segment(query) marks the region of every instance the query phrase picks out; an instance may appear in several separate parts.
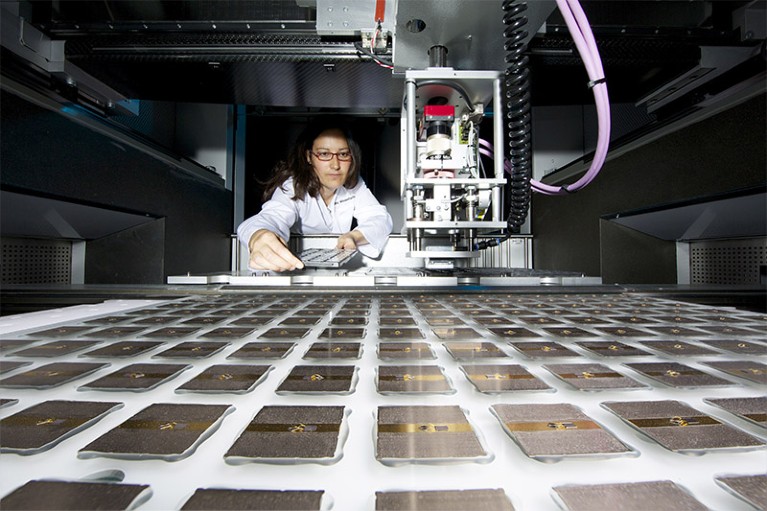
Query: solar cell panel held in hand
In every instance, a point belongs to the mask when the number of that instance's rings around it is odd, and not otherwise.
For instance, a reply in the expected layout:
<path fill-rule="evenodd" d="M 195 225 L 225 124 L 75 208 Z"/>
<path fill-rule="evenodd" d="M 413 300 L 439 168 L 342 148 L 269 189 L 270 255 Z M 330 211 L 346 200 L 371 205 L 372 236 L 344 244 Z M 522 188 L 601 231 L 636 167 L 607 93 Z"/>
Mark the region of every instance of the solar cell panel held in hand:
<path fill-rule="evenodd" d="M 309 248 L 300 252 L 297 256 L 303 262 L 305 267 L 309 268 L 313 267 L 320 268 L 337 268 L 342 266 L 351 260 L 356 255 L 357 251 L 339 249 Z"/>

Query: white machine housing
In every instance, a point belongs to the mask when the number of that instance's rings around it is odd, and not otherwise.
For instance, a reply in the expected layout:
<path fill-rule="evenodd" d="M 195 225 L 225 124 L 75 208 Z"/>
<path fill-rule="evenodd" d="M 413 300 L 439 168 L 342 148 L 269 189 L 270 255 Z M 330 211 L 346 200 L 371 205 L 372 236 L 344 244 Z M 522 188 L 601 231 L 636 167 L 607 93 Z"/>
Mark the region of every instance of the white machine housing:
<path fill-rule="evenodd" d="M 431 67 L 424 70 L 408 70 L 405 75 L 405 93 L 401 119 L 402 153 L 401 191 L 404 208 L 405 228 L 410 245 L 409 257 L 424 258 L 427 268 L 451 268 L 464 265 L 468 259 L 480 257 L 476 245 L 478 234 L 496 232 L 507 227 L 502 215 L 504 178 L 503 137 L 501 92 L 501 73 L 497 71 L 479 71 L 457 70 L 447 67 Z M 485 118 L 486 105 L 491 105 L 493 164 L 492 169 L 483 169 L 480 160 L 479 124 Z"/>

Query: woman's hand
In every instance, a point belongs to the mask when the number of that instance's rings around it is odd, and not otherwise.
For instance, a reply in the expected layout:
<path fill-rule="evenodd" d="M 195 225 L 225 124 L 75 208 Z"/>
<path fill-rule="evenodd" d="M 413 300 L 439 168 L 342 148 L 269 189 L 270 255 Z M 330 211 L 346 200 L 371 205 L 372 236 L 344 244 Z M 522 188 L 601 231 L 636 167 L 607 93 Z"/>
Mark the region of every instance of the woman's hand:
<path fill-rule="evenodd" d="M 340 236 L 337 240 L 336 248 L 344 250 L 356 250 L 359 245 L 364 245 L 368 243 L 367 239 L 364 236 L 361 232 L 357 230 L 353 230 L 344 234 Z"/>
<path fill-rule="evenodd" d="M 249 268 L 259 270 L 270 270 L 279 272 L 291 270 L 300 269 L 304 267 L 303 263 L 289 250 L 285 242 L 278 236 L 274 233 L 266 229 L 260 229 L 253 234 L 249 241 L 249 248 L 250 252 L 249 263 Z"/>

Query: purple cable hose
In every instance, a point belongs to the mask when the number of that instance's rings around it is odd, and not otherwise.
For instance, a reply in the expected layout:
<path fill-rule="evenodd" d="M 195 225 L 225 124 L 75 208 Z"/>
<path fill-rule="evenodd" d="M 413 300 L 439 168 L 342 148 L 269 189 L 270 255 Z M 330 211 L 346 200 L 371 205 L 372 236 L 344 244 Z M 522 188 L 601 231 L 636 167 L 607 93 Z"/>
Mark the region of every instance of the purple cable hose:
<path fill-rule="evenodd" d="M 585 14 L 578 0 L 556 0 L 572 36 L 583 62 L 590 80 L 589 86 L 593 89 L 598 120 L 598 133 L 597 144 L 594 157 L 588 170 L 580 179 L 570 185 L 560 186 L 553 186 L 531 179 L 531 188 L 536 192 L 548 195 L 561 195 L 574 192 L 586 186 L 597 176 L 605 161 L 609 145 L 611 125 L 609 101 L 602 64 L 594 37 Z M 479 151 L 481 155 L 493 158 L 493 145 L 483 139 L 479 139 L 480 146 Z M 506 160 L 503 165 L 506 172 L 510 174 L 511 166 L 510 162 Z"/>

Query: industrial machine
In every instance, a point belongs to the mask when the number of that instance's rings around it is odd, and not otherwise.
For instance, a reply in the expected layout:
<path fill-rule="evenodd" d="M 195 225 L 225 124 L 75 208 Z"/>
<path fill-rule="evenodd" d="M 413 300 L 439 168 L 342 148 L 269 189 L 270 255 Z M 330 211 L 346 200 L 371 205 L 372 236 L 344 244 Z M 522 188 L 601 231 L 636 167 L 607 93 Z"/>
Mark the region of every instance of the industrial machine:
<path fill-rule="evenodd" d="M 0 292 L 0 509 L 226 509 L 575 511 L 605 509 L 746 511 L 765 508 L 767 324 L 763 303 L 767 260 L 765 205 L 765 1 L 509 0 L 101 0 L 0 1 L 2 56 L 0 63 L 2 286 Z M 232 230 L 260 207 L 259 183 L 309 120 L 330 114 L 349 117 L 368 164 L 362 177 L 393 216 L 395 227 L 382 257 L 359 265 L 320 258 L 313 269 L 275 274 L 250 272 Z M 328 247 L 336 235 L 292 237 L 293 250 Z"/>
<path fill-rule="evenodd" d="M 504 184 L 502 114 L 492 117 L 493 141 L 493 167 L 486 169 L 482 161 L 482 143 L 488 143 L 479 137 L 486 103 L 493 112 L 502 113 L 500 73 L 491 71 L 465 71 L 455 70 L 444 65 L 446 48 L 437 46 L 429 50 L 434 56 L 434 65 L 425 70 L 406 71 L 406 88 L 402 118 L 402 191 L 410 249 L 409 256 L 424 258 L 427 267 L 452 267 L 461 259 L 478 257 L 477 232 L 500 231 L 507 227 L 502 211 Z"/>
<path fill-rule="evenodd" d="M 440 44 L 429 48 L 429 67 L 424 70 L 408 70 L 405 74 L 405 95 L 402 112 L 402 184 L 407 233 L 412 257 L 423 257 L 428 268 L 465 266 L 466 259 L 479 257 L 479 250 L 494 246 L 520 232 L 528 213 L 531 190 L 552 194 L 572 193 L 589 184 L 600 170 L 605 158 L 610 137 L 610 111 L 604 74 L 599 54 L 585 14 L 577 1 L 557 0 L 558 4 L 586 67 L 597 106 L 599 125 L 599 138 L 591 166 L 583 177 L 571 185 L 548 186 L 532 179 L 531 114 L 526 48 L 532 27 L 528 27 L 527 5 L 511 0 L 503 3 L 505 31 L 506 69 L 504 77 L 500 72 L 457 70 L 447 66 L 448 49 Z M 480 128 L 486 108 L 490 115 L 491 130 L 485 130 L 492 142 L 481 137 Z M 478 233 L 496 232 L 498 238 L 478 241 Z M 485 170 L 482 155 L 489 157 L 492 167 Z M 504 209 L 503 199 L 507 194 L 511 205 L 507 213 Z M 508 176 L 510 192 L 504 194 Z"/>
<path fill-rule="evenodd" d="M 152 187 L 158 197 L 147 198 L 140 186 L 123 183 L 130 192 L 91 201 L 93 194 L 74 190 L 52 203 L 60 185 L 35 195 L 4 190 L 4 203 L 13 211 L 41 210 L 40 201 L 66 219 L 64 223 L 29 222 L 29 214 L 4 214 L 6 233 L 23 238 L 50 238 L 62 233 L 79 241 L 120 245 L 119 232 L 145 226 L 135 253 L 104 249 L 89 274 L 94 281 L 167 282 L 167 276 L 245 270 L 235 244 L 206 242 L 199 229 L 230 234 L 239 222 L 258 211 L 258 183 L 270 166 L 262 154 L 248 158 L 247 148 L 269 143 L 269 156 L 282 152 L 281 142 L 294 138 L 295 123 L 330 113 L 367 120 L 375 169 L 365 178 L 395 218 L 395 230 L 382 260 L 364 263 L 390 268 L 469 271 L 548 270 L 600 277 L 604 259 L 596 242 L 606 232 L 591 221 L 584 249 L 557 250 L 555 240 L 576 243 L 577 220 L 595 200 L 569 197 L 592 181 L 606 159 L 608 145 L 622 153 L 652 141 L 655 130 L 672 131 L 760 94 L 763 74 L 763 2 L 614 2 L 585 1 L 607 60 L 606 74 L 586 14 L 576 1 L 404 0 L 307 0 L 266 3 L 245 0 L 229 2 L 3 2 L 3 90 L 116 141 L 109 159 L 123 162 L 121 147 L 130 147 L 179 173 L 216 187 L 216 198 L 201 188 L 188 200 L 174 183 Z M 616 193 L 598 214 L 612 215 L 611 224 L 662 232 L 665 242 L 700 232 L 680 225 L 670 234 L 656 225 L 678 225 L 673 220 L 654 223 L 635 216 L 645 205 L 688 200 L 683 189 L 672 199 L 656 186 L 651 198 L 633 194 L 630 219 Z M 533 194 L 568 196 L 537 202 L 557 215 L 536 215 L 541 235 L 534 254 L 529 211 Z M 191 254 L 152 255 L 197 239 Z M 754 233 L 729 221 L 722 230 L 739 238 Z M 18 173 L 14 186 L 24 193 L 30 173 L 13 164 Z M 161 225 L 161 219 L 178 211 L 191 218 Z M 94 209 L 71 215 L 68 199 Z M 82 224 L 96 215 L 104 216 L 97 231 Z M 101 173 L 94 186 L 108 188 L 115 180 Z M 616 239 L 608 254 L 629 245 Z M 309 248 L 324 241 L 304 238 L 301 243 Z M 88 168 L 88 161 L 71 163 L 70 169 Z M 751 181 L 732 185 L 750 193 Z M 637 265 L 626 263 L 620 273 L 632 273 Z M 113 252 L 126 253 L 124 260 L 114 261 Z M 189 209 L 185 201 L 206 205 Z M 173 240 L 163 245 L 160 232 Z M 151 272 L 142 262 L 154 260 Z M 125 164 L 144 170 L 147 164 Z M 646 268 L 649 279 L 658 269 Z"/>

